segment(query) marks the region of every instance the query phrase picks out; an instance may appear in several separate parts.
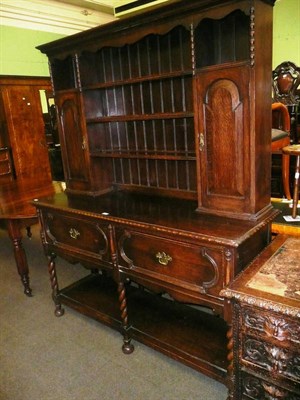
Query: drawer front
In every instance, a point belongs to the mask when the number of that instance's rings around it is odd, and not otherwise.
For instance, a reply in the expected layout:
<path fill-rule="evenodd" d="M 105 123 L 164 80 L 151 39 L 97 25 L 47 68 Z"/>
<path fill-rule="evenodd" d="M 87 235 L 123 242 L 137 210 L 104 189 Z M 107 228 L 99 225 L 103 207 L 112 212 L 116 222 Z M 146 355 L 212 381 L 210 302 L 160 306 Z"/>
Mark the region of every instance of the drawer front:
<path fill-rule="evenodd" d="M 256 400 L 261 399 L 300 400 L 300 391 L 295 388 L 295 392 L 291 387 L 291 389 L 285 388 L 280 385 L 274 385 L 273 383 L 266 381 L 267 377 L 265 375 L 265 379 L 261 379 L 255 376 L 243 372 L 241 382 L 241 389 L 242 396 L 238 395 L 237 398 L 245 400 L 247 399 Z"/>
<path fill-rule="evenodd" d="M 74 216 L 68 216 L 50 212 L 47 212 L 44 217 L 44 221 L 46 228 L 47 242 L 57 247 L 62 247 L 71 251 L 96 258 L 100 260 L 104 259 L 108 261 L 110 260 L 109 242 L 107 228 L 101 227 L 97 222 L 81 219 Z"/>
<path fill-rule="evenodd" d="M 274 376 L 283 377 L 300 383 L 300 351 L 299 347 L 292 347 L 282 346 L 275 344 L 270 340 L 271 342 L 263 341 L 259 338 L 246 335 L 242 340 L 242 361 L 244 365 L 247 365 L 252 368 L 258 367 L 266 372 L 270 373 Z"/>
<path fill-rule="evenodd" d="M 202 293 L 209 293 L 214 296 L 218 297 L 223 284 L 223 248 L 201 247 L 149 235 L 138 232 L 128 231 L 119 239 L 120 264 L 128 270 L 127 273 L 138 273 L 154 279 L 185 287 L 191 290 Z"/>
<path fill-rule="evenodd" d="M 293 319 L 278 313 L 273 313 L 263 310 L 255 308 L 244 307 L 242 314 L 242 329 L 245 331 L 250 332 L 254 335 L 260 335 L 261 337 L 266 339 L 271 338 L 276 341 L 284 343 L 290 343 L 300 347 L 300 326 L 299 319 Z"/>

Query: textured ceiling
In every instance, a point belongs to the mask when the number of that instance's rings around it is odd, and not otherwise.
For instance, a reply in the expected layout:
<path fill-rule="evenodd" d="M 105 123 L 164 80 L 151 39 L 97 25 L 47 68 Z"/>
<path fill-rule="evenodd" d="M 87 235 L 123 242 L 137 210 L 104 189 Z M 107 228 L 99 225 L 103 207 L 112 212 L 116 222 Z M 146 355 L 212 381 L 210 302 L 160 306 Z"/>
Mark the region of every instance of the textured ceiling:
<path fill-rule="evenodd" d="M 61 3 L 69 4 L 90 10 L 95 10 L 101 12 L 107 13 L 113 15 L 120 12 L 121 14 L 126 13 L 133 9 L 140 8 L 138 9 L 144 8 L 151 5 L 155 5 L 166 1 L 168 0 L 52 0 Z M 130 6 L 125 8 L 128 10 L 123 10 L 123 6 L 129 5 Z"/>
<path fill-rule="evenodd" d="M 100 25 L 110 22 L 120 17 L 149 6 L 154 6 L 169 0 L 77 0 L 0 0 L 0 19 L 1 25 L 11 26 L 28 29 L 51 32 L 67 35 L 70 35 Z M 121 7 L 128 5 L 129 9 L 125 10 Z"/>

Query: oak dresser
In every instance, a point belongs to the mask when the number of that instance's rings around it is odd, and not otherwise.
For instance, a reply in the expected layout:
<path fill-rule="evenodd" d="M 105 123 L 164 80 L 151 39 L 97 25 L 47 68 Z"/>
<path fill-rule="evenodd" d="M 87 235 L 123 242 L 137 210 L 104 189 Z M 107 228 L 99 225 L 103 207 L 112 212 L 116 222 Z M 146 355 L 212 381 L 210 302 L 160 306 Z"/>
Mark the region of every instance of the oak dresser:
<path fill-rule="evenodd" d="M 270 202 L 271 95 L 272 25 L 274 0 L 172 0 L 167 3 L 132 16 L 38 47 L 48 56 L 57 113 L 66 187 L 66 193 L 35 201 L 42 227 L 42 239 L 47 256 L 56 315 L 63 314 L 63 303 L 121 331 L 124 339 L 123 352 L 130 353 L 133 349 L 132 339 L 137 339 L 222 382 L 226 381 L 228 364 L 226 331 L 230 323 L 220 291 L 234 279 L 271 240 L 270 227 L 276 214 Z M 81 264 L 89 271 L 87 278 L 66 288 L 60 288 L 56 271 L 56 255 Z"/>

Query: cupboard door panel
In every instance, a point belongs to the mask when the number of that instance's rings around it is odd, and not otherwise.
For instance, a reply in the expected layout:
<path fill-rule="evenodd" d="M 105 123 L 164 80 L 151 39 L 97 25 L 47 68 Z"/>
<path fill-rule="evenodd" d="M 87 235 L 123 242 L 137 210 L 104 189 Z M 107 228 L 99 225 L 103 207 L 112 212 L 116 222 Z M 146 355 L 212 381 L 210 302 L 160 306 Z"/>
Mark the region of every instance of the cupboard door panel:
<path fill-rule="evenodd" d="M 250 149 L 248 116 L 249 112 L 249 70 L 245 67 L 236 67 L 214 71 L 200 72 L 197 77 L 198 102 L 199 128 L 198 134 L 199 152 L 198 150 L 200 185 L 200 207 L 207 208 L 213 211 L 221 211 L 226 213 L 247 212 L 250 195 L 251 174 L 249 160 Z"/>
<path fill-rule="evenodd" d="M 58 96 L 57 101 L 59 120 L 61 131 L 61 145 L 63 149 L 65 175 L 69 188 L 74 189 L 88 189 L 89 185 L 89 172 L 87 154 L 87 144 L 81 109 L 78 95 L 74 93 L 65 93 Z"/>

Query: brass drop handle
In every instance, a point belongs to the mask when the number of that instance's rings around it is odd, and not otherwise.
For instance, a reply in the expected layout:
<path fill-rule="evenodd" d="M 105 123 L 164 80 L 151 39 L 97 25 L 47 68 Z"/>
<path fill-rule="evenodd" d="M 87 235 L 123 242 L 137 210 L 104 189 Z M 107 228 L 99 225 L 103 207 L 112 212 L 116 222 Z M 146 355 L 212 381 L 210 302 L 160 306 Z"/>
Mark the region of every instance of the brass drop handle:
<path fill-rule="evenodd" d="M 167 254 L 164 252 L 158 252 L 156 255 L 156 259 L 157 259 L 159 263 L 165 266 L 169 264 L 168 263 L 172 261 L 172 257 Z"/>
<path fill-rule="evenodd" d="M 76 239 L 80 236 L 80 232 L 78 231 L 74 228 L 70 228 L 69 232 L 70 236 L 72 239 Z"/>

